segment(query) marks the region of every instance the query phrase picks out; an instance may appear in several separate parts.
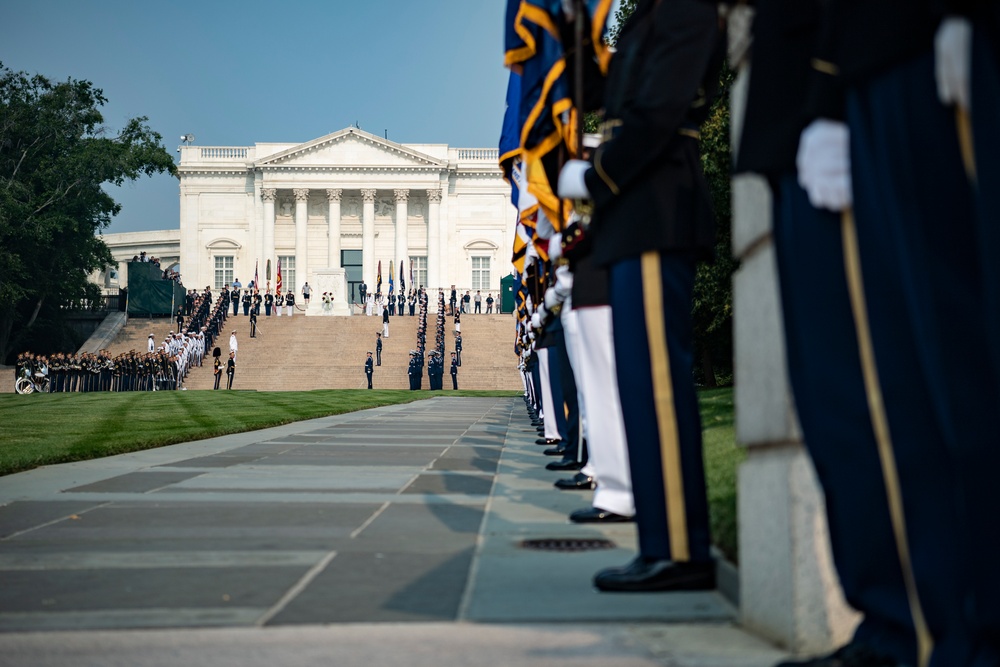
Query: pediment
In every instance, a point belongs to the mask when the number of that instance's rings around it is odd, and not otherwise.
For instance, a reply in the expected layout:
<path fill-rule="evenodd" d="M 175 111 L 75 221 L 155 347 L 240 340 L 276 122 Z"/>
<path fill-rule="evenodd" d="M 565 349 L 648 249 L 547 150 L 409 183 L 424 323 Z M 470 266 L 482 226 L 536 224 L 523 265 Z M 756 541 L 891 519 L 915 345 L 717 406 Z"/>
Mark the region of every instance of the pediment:
<path fill-rule="evenodd" d="M 297 168 L 447 168 L 445 162 L 356 128 L 348 128 L 290 148 L 257 162 L 255 167 Z"/>

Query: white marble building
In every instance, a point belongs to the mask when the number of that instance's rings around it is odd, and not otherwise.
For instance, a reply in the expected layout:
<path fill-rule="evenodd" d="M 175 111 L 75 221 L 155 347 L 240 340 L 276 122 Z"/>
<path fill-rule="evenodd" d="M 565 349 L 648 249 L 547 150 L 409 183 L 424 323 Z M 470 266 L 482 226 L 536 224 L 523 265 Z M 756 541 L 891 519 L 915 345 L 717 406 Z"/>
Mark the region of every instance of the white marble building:
<path fill-rule="evenodd" d="M 390 262 L 397 274 L 401 259 L 408 270 L 412 258 L 417 285 L 499 292 L 501 276 L 509 273 L 516 212 L 509 202 L 509 186 L 503 181 L 495 149 L 461 149 L 442 144 L 398 144 L 355 128 L 349 128 L 300 144 L 259 143 L 248 147 L 180 147 L 180 268 L 185 286 L 217 288 L 237 277 L 245 286 L 253 277 L 256 264 L 261 284 L 265 284 L 267 260 L 271 260 L 271 288 L 275 287 L 277 260 L 281 258 L 283 285 L 299 293 L 306 280 L 316 293 L 334 290 L 343 312 L 351 292 L 362 279 L 374 290 L 378 262 L 382 263 L 383 292 L 387 291 Z M 312 309 L 319 308 L 319 299 L 313 298 Z"/>

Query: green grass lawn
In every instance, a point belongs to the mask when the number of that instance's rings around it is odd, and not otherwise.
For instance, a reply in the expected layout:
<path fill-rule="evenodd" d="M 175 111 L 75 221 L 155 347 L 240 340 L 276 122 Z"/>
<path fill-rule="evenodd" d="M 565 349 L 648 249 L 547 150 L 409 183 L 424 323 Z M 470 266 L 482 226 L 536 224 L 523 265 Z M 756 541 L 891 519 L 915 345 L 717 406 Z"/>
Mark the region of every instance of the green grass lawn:
<path fill-rule="evenodd" d="M 737 493 L 736 482 L 738 465 L 745 459 L 745 450 L 736 444 L 735 437 L 733 392 L 732 387 L 699 391 L 699 399 L 703 430 L 703 447 L 712 534 L 714 543 L 735 563 L 738 559 L 737 528 Z"/>
<path fill-rule="evenodd" d="M 210 437 L 265 428 L 297 421 L 423 399 L 433 395 L 462 396 L 517 396 L 518 392 L 481 392 L 477 391 L 415 392 L 400 390 L 322 390 L 303 392 L 264 392 L 222 391 L 22 395 L 0 394 L 0 476 L 44 465 L 97 458 Z M 699 393 L 704 432 L 705 465 L 714 542 L 732 559 L 737 558 L 736 531 L 736 470 L 745 452 L 735 444 L 732 389 L 705 390 Z"/>

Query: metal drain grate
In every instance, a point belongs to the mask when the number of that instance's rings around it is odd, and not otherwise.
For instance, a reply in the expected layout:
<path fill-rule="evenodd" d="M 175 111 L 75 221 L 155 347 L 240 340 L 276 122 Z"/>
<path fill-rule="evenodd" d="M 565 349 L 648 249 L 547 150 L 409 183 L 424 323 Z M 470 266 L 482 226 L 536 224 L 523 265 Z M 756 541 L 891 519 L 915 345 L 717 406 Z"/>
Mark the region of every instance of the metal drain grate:
<path fill-rule="evenodd" d="M 519 546 L 525 549 L 541 551 L 574 552 L 609 549 L 617 548 L 612 541 L 604 539 L 553 538 L 544 538 L 542 539 L 530 539 L 522 540 Z"/>

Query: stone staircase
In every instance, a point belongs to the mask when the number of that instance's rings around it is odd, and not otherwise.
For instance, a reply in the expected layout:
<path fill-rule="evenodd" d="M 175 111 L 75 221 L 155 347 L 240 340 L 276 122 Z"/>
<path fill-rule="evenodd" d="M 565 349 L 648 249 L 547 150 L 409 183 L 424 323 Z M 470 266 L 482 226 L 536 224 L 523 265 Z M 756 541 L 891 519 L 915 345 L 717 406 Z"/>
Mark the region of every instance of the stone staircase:
<path fill-rule="evenodd" d="M 367 351 L 375 352 L 376 333 L 381 331 L 381 318 L 360 315 L 345 317 L 305 316 L 298 312 L 294 317 L 259 317 L 259 337 L 249 338 L 249 319 L 241 315 L 227 318 L 224 332 L 217 343 L 227 359 L 229 333 L 235 328 L 239 342 L 234 388 L 267 391 L 360 388 L 368 386 L 363 369 Z M 521 390 L 522 386 L 513 349 L 513 324 L 511 315 L 463 315 L 462 320 L 463 351 L 459 379 L 459 389 L 494 390 Z M 383 341 L 382 365 L 374 367 L 373 386 L 377 389 L 408 389 L 409 350 L 416 348 L 417 317 L 391 317 L 389 338 Z M 175 324 L 169 320 L 132 318 L 109 348 L 113 355 L 134 348 L 145 352 L 148 333 L 159 344 Z M 214 383 L 210 357 L 206 357 L 203 367 L 192 369 L 184 383 L 187 389 L 211 389 Z M 450 353 L 454 348 L 454 326 L 452 318 L 447 318 L 444 388 L 451 390 Z M 428 345 L 433 345 L 436 317 L 432 312 L 428 317 Z M 425 369 L 422 388 L 429 387 Z"/>

